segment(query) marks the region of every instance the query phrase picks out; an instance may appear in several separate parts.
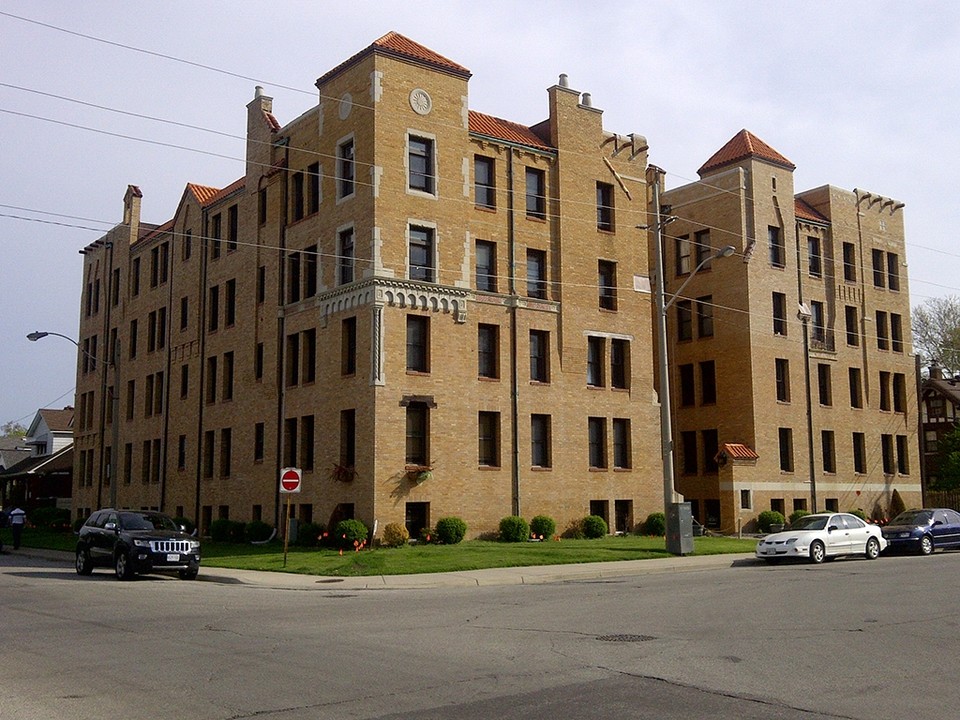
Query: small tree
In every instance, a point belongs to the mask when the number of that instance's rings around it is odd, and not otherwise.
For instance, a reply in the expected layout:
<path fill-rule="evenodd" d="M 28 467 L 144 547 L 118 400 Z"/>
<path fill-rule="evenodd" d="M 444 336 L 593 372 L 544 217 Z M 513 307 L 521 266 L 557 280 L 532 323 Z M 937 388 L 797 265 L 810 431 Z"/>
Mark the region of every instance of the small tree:
<path fill-rule="evenodd" d="M 892 495 L 889 510 L 889 518 L 891 519 L 906 511 L 906 506 L 898 490 L 894 488 Z"/>
<path fill-rule="evenodd" d="M 26 435 L 27 429 L 22 425 L 14 421 L 9 421 L 0 426 L 0 437 L 9 438 L 22 438 Z"/>
<path fill-rule="evenodd" d="M 608 526 L 606 522 L 602 517 L 595 515 L 585 516 L 582 524 L 584 536 L 589 539 L 596 539 L 604 537 L 608 534 Z"/>
<path fill-rule="evenodd" d="M 529 536 L 529 524 L 522 517 L 516 516 L 509 516 L 502 518 L 499 524 L 499 537 L 502 542 L 525 542 Z"/>
<path fill-rule="evenodd" d="M 465 522 L 461 518 L 452 516 L 442 518 L 437 521 L 436 528 L 436 533 L 441 543 L 449 545 L 457 544 L 461 542 L 466 534 L 467 526 Z"/>
<path fill-rule="evenodd" d="M 644 534 L 652 536 L 665 536 L 666 530 L 666 521 L 664 512 L 655 512 L 648 515 L 642 526 L 642 530 Z"/>
<path fill-rule="evenodd" d="M 952 490 L 960 488 L 960 427 L 956 427 L 941 438 L 937 446 L 937 463 L 938 473 L 934 489 L 941 490 Z"/>
<path fill-rule="evenodd" d="M 952 374 L 960 370 L 960 297 L 953 296 L 931 298 L 913 309 L 911 324 L 914 345 L 925 364 L 941 366 Z"/>
<path fill-rule="evenodd" d="M 767 510 L 760 513 L 757 518 L 757 522 L 758 530 L 763 533 L 770 533 L 772 524 L 782 525 L 785 524 L 785 519 L 782 513 L 772 510 Z"/>
<path fill-rule="evenodd" d="M 530 530 L 533 535 L 541 539 L 549 539 L 554 535 L 556 528 L 555 522 L 551 517 L 543 515 L 538 515 L 533 518 L 530 523 Z"/>

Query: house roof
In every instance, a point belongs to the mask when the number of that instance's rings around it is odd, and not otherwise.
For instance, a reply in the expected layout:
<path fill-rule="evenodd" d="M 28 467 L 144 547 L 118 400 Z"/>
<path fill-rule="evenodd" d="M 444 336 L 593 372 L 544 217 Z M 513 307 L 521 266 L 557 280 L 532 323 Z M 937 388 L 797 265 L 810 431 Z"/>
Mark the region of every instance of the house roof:
<path fill-rule="evenodd" d="M 72 443 L 49 455 L 26 457 L 0 473 L 5 476 L 22 475 L 53 474 L 57 473 L 72 472 L 73 462 L 73 445 Z"/>
<path fill-rule="evenodd" d="M 391 31 L 376 40 L 369 46 L 326 73 L 315 82 L 318 87 L 333 77 L 372 54 L 379 54 L 424 65 L 434 69 L 468 79 L 472 75 L 468 69 L 416 42 L 398 33 Z"/>
<path fill-rule="evenodd" d="M 795 165 L 772 147 L 745 129 L 742 129 L 707 161 L 697 172 L 701 177 L 707 173 L 725 166 L 739 162 L 747 158 L 754 157 L 791 170 L 797 169 Z"/>
<path fill-rule="evenodd" d="M 795 198 L 795 218 L 825 224 L 829 224 L 829 220 L 815 209 L 803 200 L 799 198 Z"/>
<path fill-rule="evenodd" d="M 39 414 L 44 421 L 51 432 L 71 432 L 73 428 L 74 416 L 74 408 L 69 406 L 62 409 L 43 409 L 39 410 Z"/>
<path fill-rule="evenodd" d="M 927 379 L 923 381 L 923 390 L 932 390 L 942 395 L 951 401 L 956 405 L 960 406 L 960 379 Z"/>
<path fill-rule="evenodd" d="M 719 460 L 722 454 L 728 458 L 736 460 L 754 460 L 759 459 L 759 455 L 751 448 L 748 445 L 740 443 L 724 443 L 717 454 L 714 459 Z"/>
<path fill-rule="evenodd" d="M 530 127 L 471 110 L 469 114 L 469 131 L 474 133 L 509 142 L 541 149 L 551 149 Z"/>

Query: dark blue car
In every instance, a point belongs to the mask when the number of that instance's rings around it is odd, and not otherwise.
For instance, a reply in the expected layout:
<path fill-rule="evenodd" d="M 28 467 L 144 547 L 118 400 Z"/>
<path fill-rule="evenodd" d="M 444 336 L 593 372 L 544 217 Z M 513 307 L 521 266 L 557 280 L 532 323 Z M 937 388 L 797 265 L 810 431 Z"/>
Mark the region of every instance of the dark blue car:
<path fill-rule="evenodd" d="M 960 547 L 960 513 L 951 509 L 933 508 L 931 509 L 908 510 L 895 517 L 891 522 L 882 528 L 882 533 L 888 544 L 887 551 L 892 552 L 907 550 L 929 556 L 937 548 Z"/>

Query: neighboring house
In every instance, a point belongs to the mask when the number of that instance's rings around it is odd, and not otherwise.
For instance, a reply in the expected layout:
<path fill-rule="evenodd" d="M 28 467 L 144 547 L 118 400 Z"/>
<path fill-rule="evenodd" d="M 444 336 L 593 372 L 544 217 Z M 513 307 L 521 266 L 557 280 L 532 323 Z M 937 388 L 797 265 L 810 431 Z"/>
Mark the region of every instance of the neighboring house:
<path fill-rule="evenodd" d="M 858 508 L 879 519 L 887 514 L 894 489 L 909 507 L 921 503 L 914 360 L 910 345 L 910 305 L 905 266 L 903 203 L 861 190 L 850 191 L 830 186 L 794 193 L 794 163 L 747 130 L 740 131 L 698 170 L 701 180 L 664 192 L 661 201 L 677 219 L 666 225 L 665 258 L 667 293 L 675 292 L 702 260 L 726 245 L 734 245 L 737 255 L 714 260 L 691 280 L 668 314 L 668 340 L 672 369 L 678 486 L 699 521 L 726 532 L 749 529 L 760 510 L 774 509 L 788 516 L 795 510 L 846 510 Z"/>
<path fill-rule="evenodd" d="M 71 504 L 73 477 L 73 432 L 74 410 L 71 406 L 60 409 L 42 409 L 38 411 L 25 436 L 19 443 L 19 448 L 9 452 L 19 452 L 19 459 L 0 470 L 0 490 L 4 507 L 13 504 L 21 504 L 28 512 L 39 507 L 55 506 L 69 509 Z M 7 451 L 3 451 L 4 465 L 7 461 Z"/>
<path fill-rule="evenodd" d="M 923 380 L 921 391 L 921 421 L 922 425 L 921 448 L 925 471 L 926 487 L 936 486 L 939 460 L 938 445 L 943 436 L 957 427 L 960 420 L 960 376 L 944 377 L 942 370 L 938 367 L 931 367 L 929 377 Z"/>
<path fill-rule="evenodd" d="M 468 109 L 469 70 L 403 36 L 391 32 L 318 78 L 319 103 L 283 125 L 259 87 L 247 108 L 247 174 L 221 190 L 189 183 L 172 218 L 159 226 L 140 222 L 141 190 L 128 187 L 122 224 L 85 249 L 80 343 L 92 356 L 119 357 L 118 365 L 79 362 L 75 513 L 80 518 L 115 494 L 119 505 L 157 508 L 196 519 L 203 533 L 216 518 L 277 523 L 286 500 L 277 490 L 282 467 L 302 469 L 301 492 L 292 498 L 292 511 L 301 522 L 333 523 L 352 516 L 381 531 L 387 523 L 404 523 L 414 537 L 446 515 L 463 517 L 472 536 L 495 531 L 504 516 L 550 514 L 561 529 L 590 513 L 605 517 L 612 531 L 628 531 L 662 505 L 657 403 L 652 393 L 651 304 L 647 249 L 636 226 L 647 221 L 646 142 L 642 136 L 609 133 L 589 95 L 569 88 L 565 75 L 546 92 L 546 119 L 531 127 Z M 111 415 L 114 392 L 120 399 L 119 418 Z M 116 472 L 108 467 L 116 443 Z"/>

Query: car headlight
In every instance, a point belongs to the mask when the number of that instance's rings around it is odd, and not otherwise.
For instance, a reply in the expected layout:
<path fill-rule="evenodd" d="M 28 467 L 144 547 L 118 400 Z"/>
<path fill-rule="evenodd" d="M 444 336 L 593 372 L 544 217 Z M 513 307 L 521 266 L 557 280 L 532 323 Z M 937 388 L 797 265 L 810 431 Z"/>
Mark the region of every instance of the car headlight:
<path fill-rule="evenodd" d="M 191 540 L 189 543 L 190 550 L 194 552 L 199 552 L 200 548 L 200 542 L 196 540 Z"/>
<path fill-rule="evenodd" d="M 798 539 L 799 538 L 794 537 L 788 539 L 785 544 L 788 545 L 792 545 L 796 543 Z"/>
<path fill-rule="evenodd" d="M 150 547 L 150 541 L 143 539 L 134 539 L 133 544 L 138 547 Z"/>

